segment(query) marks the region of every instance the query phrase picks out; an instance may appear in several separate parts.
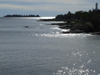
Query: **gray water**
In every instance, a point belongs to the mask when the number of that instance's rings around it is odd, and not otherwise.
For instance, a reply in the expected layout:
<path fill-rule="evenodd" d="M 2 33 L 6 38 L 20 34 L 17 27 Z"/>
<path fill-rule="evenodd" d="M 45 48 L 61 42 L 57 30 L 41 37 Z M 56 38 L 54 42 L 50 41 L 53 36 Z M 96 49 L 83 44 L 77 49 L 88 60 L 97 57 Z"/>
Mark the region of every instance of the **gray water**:
<path fill-rule="evenodd" d="M 59 26 L 46 25 L 44 24 L 48 24 L 53 23 L 55 22 L 37 22 L 37 19 L 27 18 L 0 18 L 0 75 L 100 75 L 100 37 L 99 35 L 81 34 L 61 34 L 61 32 L 62 30 L 57 27 Z"/>

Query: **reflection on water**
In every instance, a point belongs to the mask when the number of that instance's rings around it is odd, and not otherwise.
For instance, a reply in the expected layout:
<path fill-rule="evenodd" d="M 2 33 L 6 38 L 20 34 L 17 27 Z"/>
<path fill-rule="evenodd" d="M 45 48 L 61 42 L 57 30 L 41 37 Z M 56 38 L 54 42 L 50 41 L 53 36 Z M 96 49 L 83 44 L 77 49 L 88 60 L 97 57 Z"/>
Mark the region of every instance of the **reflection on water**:
<path fill-rule="evenodd" d="M 31 19 L 33 18 L 27 19 L 17 19 L 19 18 L 11 19 L 12 18 L 8 19 L 7 18 L 5 19 L 0 19 L 0 75 L 100 75 L 100 36 L 98 36 L 87 34 L 62 34 L 61 32 L 66 30 L 60 29 L 56 26 L 49 25 L 45 25 L 45 23 L 48 24 L 53 22 L 36 22 L 38 21 Z"/>
<path fill-rule="evenodd" d="M 48 33 L 50 34 L 33 34 L 33 36 L 37 36 L 41 37 L 39 36 L 47 37 L 60 38 L 72 38 L 77 37 L 81 37 L 84 36 L 82 37 L 91 36 L 90 34 L 70 34 L 72 33 L 68 34 L 62 34 L 58 32 L 52 32 L 52 34 Z"/>
<path fill-rule="evenodd" d="M 87 48 L 86 47 L 87 51 L 86 49 L 85 51 L 82 44 L 79 46 L 84 49 L 83 50 L 76 49 L 76 50 L 71 52 L 67 54 L 66 55 L 66 60 L 68 60 L 67 65 L 65 67 L 61 67 L 61 69 L 60 69 L 56 72 L 52 74 L 57 75 L 100 75 L 100 65 L 99 67 L 100 63 L 99 65 L 100 60 L 100 56 L 97 55 L 100 55 L 99 49 L 100 47 L 99 46 L 95 46 L 94 48 L 94 44 L 93 46 L 91 42 L 91 50 L 89 53 Z M 90 36 L 89 35 L 85 35 L 89 40 Z M 94 40 L 96 39 L 93 39 L 93 37 L 96 38 L 96 36 L 92 36 L 91 34 L 92 38 L 92 40 Z M 74 35 L 74 38 L 77 38 L 75 37 L 80 35 Z M 92 43 L 95 44 L 95 43 L 96 42 Z M 71 37 L 69 34 L 68 35 Z M 82 36 L 81 34 L 80 36 Z"/>
<path fill-rule="evenodd" d="M 100 49 L 99 45 L 98 47 L 97 45 L 94 49 L 94 45 L 96 41 L 92 43 L 87 42 L 87 43 L 92 45 L 90 45 L 91 47 L 91 52 L 87 52 L 86 50 L 79 51 L 81 50 L 77 49 L 76 50 L 66 54 L 66 60 L 69 61 L 65 64 L 68 64 L 64 67 L 60 67 L 62 68 L 60 69 L 56 72 L 52 74 L 55 75 L 100 75 L 100 66 L 97 65 L 99 65 L 98 62 L 100 62 L 100 58 L 97 56 L 99 55 L 96 51 Z M 82 37 L 83 38 L 88 40 L 86 41 L 93 40 L 97 40 L 98 38 L 97 36 L 97 39 L 95 35 L 85 34 L 62 34 L 58 32 L 53 32 L 55 33 L 43 34 L 36 34 L 32 36 L 42 37 L 46 37 L 57 38 L 67 38 L 65 39 L 72 38 L 78 38 Z M 81 43 L 80 47 L 82 48 L 84 47 Z M 71 60 L 68 60 L 69 59 Z"/>
<path fill-rule="evenodd" d="M 95 59 L 95 60 L 90 57 L 91 58 L 88 58 L 89 54 L 84 51 L 81 52 L 77 51 L 78 52 L 73 52 L 71 53 L 71 57 L 69 57 L 74 59 L 75 60 L 67 63 L 68 66 L 64 67 L 63 67 L 55 73 L 52 74 L 57 75 L 100 75 L 100 66 L 99 68 L 97 67 L 96 71 L 95 69 L 91 69 L 91 66 L 95 65 L 94 66 L 98 65 L 96 64 L 92 64 L 95 63 L 97 61 L 99 61 L 100 63 L 100 59 Z M 95 53 L 96 52 L 91 53 L 94 55 Z M 84 59 L 82 58 L 87 57 Z M 68 54 L 67 55 L 68 57 Z"/>
<path fill-rule="evenodd" d="M 53 27 L 50 29 L 59 30 L 63 32 L 67 32 L 71 29 L 61 29 L 57 27 Z"/>

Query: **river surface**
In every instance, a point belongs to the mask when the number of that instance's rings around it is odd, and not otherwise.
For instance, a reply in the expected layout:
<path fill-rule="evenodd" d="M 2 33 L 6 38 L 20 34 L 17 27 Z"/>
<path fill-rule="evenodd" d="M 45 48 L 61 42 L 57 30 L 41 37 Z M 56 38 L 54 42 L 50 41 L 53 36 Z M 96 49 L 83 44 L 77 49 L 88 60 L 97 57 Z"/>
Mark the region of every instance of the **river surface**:
<path fill-rule="evenodd" d="M 46 25 L 45 24 L 55 23 L 59 23 L 55 21 L 50 22 L 46 22 L 36 21 L 39 19 L 31 18 L 0 18 L 0 75 L 100 75 L 100 37 L 99 35 L 81 34 L 61 34 L 61 31 L 65 31 L 63 30 L 58 28 L 58 26 Z"/>

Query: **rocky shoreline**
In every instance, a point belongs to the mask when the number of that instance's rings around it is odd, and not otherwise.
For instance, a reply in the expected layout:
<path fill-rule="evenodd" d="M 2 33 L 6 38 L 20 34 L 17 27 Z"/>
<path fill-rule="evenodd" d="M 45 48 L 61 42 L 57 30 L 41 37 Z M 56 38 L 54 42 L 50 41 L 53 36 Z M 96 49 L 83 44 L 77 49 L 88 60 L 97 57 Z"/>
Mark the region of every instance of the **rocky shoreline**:
<path fill-rule="evenodd" d="M 48 25 L 55 25 L 59 26 L 59 28 L 63 29 L 67 29 L 65 30 L 69 29 L 69 31 L 63 31 L 60 33 L 67 34 L 71 34 L 69 33 L 74 34 L 84 33 L 94 35 L 100 35 L 100 32 L 86 32 L 83 27 L 76 27 L 69 25 L 68 26 L 66 22 L 64 23 L 57 23 L 45 24 Z M 46 21 L 50 21 L 51 20 L 47 20 Z M 41 21 L 45 21 L 45 20 L 43 20 Z"/>
<path fill-rule="evenodd" d="M 60 14 L 58 15 L 53 19 L 39 20 L 42 21 L 62 21 L 66 23 L 53 23 L 50 25 L 57 25 L 60 27 L 58 28 L 65 29 L 70 29 L 70 31 L 66 32 L 61 32 L 65 34 L 70 33 L 88 33 L 94 35 L 100 35 L 100 10 L 90 10 L 88 11 L 78 11 L 74 13 L 71 13 L 70 11 L 66 14 Z"/>

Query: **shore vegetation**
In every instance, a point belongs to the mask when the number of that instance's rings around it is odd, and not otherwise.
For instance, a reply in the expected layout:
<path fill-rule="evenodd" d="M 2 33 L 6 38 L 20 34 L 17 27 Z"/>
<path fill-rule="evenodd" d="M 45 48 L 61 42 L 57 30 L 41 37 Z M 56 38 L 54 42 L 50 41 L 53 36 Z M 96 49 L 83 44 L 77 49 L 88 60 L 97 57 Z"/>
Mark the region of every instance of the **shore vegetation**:
<path fill-rule="evenodd" d="M 91 10 L 87 11 L 78 11 L 74 13 L 74 14 L 69 11 L 67 14 L 60 14 L 55 17 L 55 19 L 49 19 L 51 20 L 48 19 L 44 21 L 63 21 L 66 23 L 54 23 L 51 25 L 59 25 L 60 28 L 69 29 L 70 29 L 70 32 L 62 32 L 65 33 L 95 33 L 93 32 L 100 34 L 100 10 Z"/>
<path fill-rule="evenodd" d="M 3 17 L 41 17 L 38 15 L 22 15 L 15 14 L 11 15 L 6 15 Z"/>

